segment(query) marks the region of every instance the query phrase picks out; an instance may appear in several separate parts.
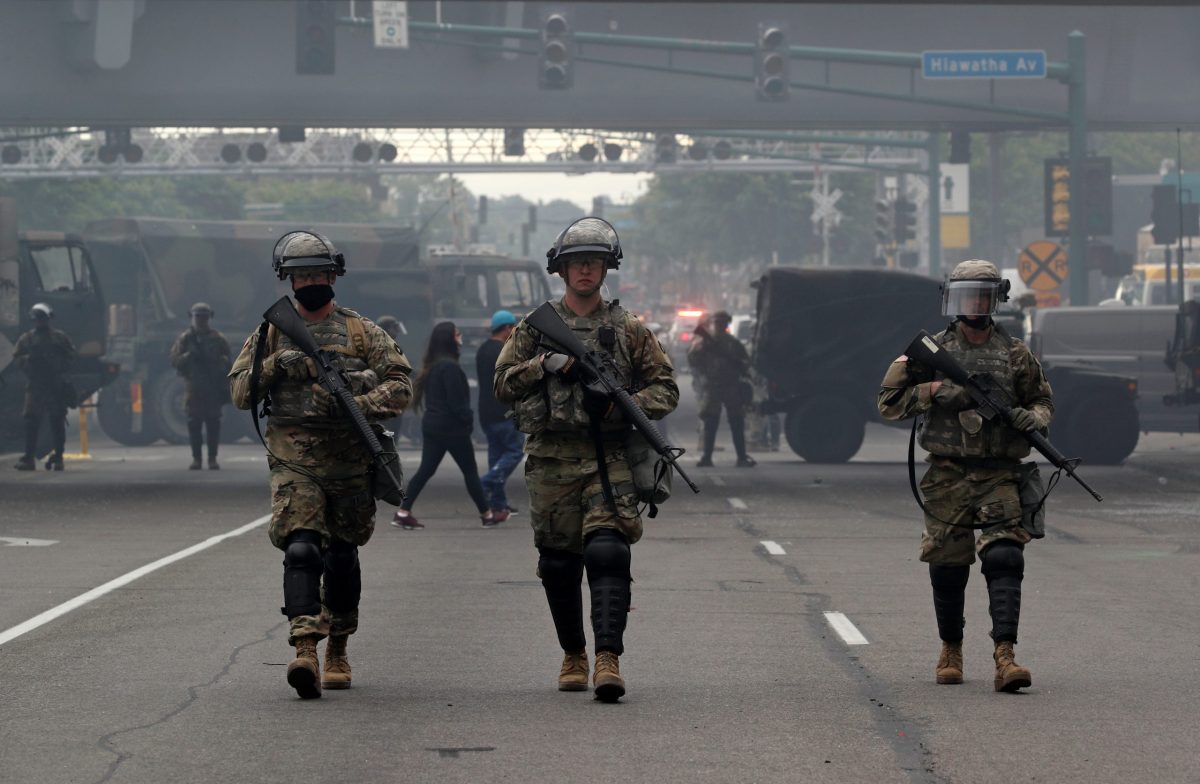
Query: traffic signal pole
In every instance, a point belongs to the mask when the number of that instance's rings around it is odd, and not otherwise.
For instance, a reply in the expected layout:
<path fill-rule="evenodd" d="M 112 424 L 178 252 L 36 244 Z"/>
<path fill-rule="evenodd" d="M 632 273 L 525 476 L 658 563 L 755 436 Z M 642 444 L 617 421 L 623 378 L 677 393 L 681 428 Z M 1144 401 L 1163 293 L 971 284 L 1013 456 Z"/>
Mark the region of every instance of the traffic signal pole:
<path fill-rule="evenodd" d="M 1085 66 L 1085 35 L 1078 30 L 1068 34 L 1068 125 L 1069 129 L 1068 152 L 1071 185 L 1069 197 L 1068 256 L 1069 261 L 1068 286 L 1071 305 L 1089 305 L 1087 257 L 1087 236 L 1084 197 L 1084 166 L 1087 153 L 1086 81 Z"/>
<path fill-rule="evenodd" d="M 941 273 L 942 250 L 940 232 L 940 206 L 941 186 L 939 173 L 940 165 L 940 133 L 931 130 L 928 135 L 928 143 L 927 150 L 929 171 L 927 197 L 929 272 L 930 277 L 940 277 Z"/>

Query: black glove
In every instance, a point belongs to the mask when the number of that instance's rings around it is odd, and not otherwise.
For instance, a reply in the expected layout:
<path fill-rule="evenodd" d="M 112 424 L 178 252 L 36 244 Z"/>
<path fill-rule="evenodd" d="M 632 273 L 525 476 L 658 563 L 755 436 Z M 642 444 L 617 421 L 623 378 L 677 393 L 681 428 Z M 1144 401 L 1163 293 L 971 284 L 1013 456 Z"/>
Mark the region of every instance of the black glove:
<path fill-rule="evenodd" d="M 590 386 L 583 386 L 583 408 L 590 418 L 602 421 L 609 415 L 615 405 L 607 394 Z"/>
<path fill-rule="evenodd" d="M 1029 432 L 1043 428 L 1044 426 L 1040 416 L 1036 413 L 1028 409 L 1018 407 L 1011 410 L 1012 418 L 1012 424 L 1019 432 Z"/>

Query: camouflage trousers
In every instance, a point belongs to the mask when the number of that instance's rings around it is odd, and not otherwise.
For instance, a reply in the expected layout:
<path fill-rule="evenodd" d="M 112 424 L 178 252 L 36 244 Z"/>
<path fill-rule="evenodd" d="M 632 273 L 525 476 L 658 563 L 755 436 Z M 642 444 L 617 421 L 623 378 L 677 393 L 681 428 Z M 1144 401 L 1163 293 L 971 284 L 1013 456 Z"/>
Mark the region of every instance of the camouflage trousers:
<path fill-rule="evenodd" d="M 274 546 L 283 550 L 290 535 L 300 529 L 320 534 L 323 553 L 335 539 L 360 547 L 367 543 L 374 531 L 376 506 L 371 490 L 365 450 L 351 434 L 332 435 L 295 428 L 273 428 L 268 429 L 268 443 L 276 456 L 312 472 L 316 478 L 292 469 L 275 458 L 269 460 L 271 470 L 272 516 L 267 535 Z M 299 616 L 290 620 L 289 642 L 300 636 L 313 635 L 318 636 L 352 634 L 357 630 L 358 616 L 357 608 L 334 613 L 324 603 L 327 574 L 322 579 L 322 609 L 320 615 Z"/>
<path fill-rule="evenodd" d="M 531 455 L 527 457 L 525 472 L 530 502 L 531 523 L 537 547 L 582 554 L 584 537 L 595 529 L 612 528 L 622 532 L 631 544 L 640 540 L 643 530 L 631 470 L 622 449 L 606 453 L 606 463 L 617 509 L 616 515 L 604 499 L 598 461 L 594 459 L 561 459 Z"/>
<path fill-rule="evenodd" d="M 986 546 L 1001 540 L 1011 540 L 1021 544 L 1029 543 L 1033 538 L 1021 525 L 1021 507 L 1019 495 L 1019 475 L 1016 468 L 973 468 L 948 460 L 940 460 L 930 466 L 920 483 L 926 506 L 925 525 L 921 543 L 920 561 L 942 565 L 971 565 Z M 984 524 L 996 520 L 995 525 L 977 531 L 959 525 Z M 950 526 L 938 519 L 955 524 Z"/>

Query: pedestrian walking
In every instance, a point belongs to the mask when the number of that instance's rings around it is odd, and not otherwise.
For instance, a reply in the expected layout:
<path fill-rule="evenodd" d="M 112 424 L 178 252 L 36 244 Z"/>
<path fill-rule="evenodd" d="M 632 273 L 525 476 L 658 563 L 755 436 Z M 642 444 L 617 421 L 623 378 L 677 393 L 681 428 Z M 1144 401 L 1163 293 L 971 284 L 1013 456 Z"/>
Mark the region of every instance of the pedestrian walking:
<path fill-rule="evenodd" d="M 177 338 L 171 349 L 170 360 L 173 367 L 185 378 L 187 391 L 185 405 L 192 456 L 191 470 L 201 470 L 203 439 L 206 430 L 208 447 L 208 469 L 219 470 L 217 458 L 220 438 L 221 409 L 229 399 L 229 388 L 227 378 L 231 363 L 231 349 L 225 337 L 211 326 L 213 310 L 207 303 L 197 302 L 190 308 L 191 326 Z"/>
<path fill-rule="evenodd" d="M 1031 685 L 1031 672 L 1014 661 L 1020 611 L 1025 547 L 1040 531 L 1025 528 L 1020 486 L 1030 478 L 1021 462 L 1032 450 L 1023 433 L 1046 430 L 1054 412 L 1052 392 L 1037 359 L 1022 341 L 1011 337 L 991 319 L 1010 287 L 992 262 L 971 259 L 956 265 L 943 289 L 942 313 L 956 319 L 932 340 L 970 373 L 988 375 L 996 393 L 1013 403 L 1013 427 L 999 417 L 983 414 L 965 388 L 902 355 L 889 366 L 878 393 L 878 408 L 884 419 L 895 420 L 923 416 L 918 438 L 930 465 L 919 485 L 924 496 L 925 525 L 919 558 L 928 564 L 936 619 L 942 646 L 934 671 L 938 684 L 962 684 L 965 587 L 978 552 L 987 586 L 994 647 L 995 691 L 1013 692 Z M 973 529 L 981 529 L 977 542 Z"/>
<path fill-rule="evenodd" d="M 287 666 L 287 681 L 303 699 L 320 698 L 322 689 L 345 689 L 351 686 L 351 670 L 347 655 L 348 637 L 357 631 L 362 578 L 357 549 L 369 540 L 374 530 L 376 506 L 371 483 L 372 458 L 348 414 L 330 394 L 316 383 L 317 366 L 289 337 L 265 325 L 247 339 L 229 374 L 233 403 L 255 415 L 264 392 L 270 402 L 265 439 L 269 452 L 273 514 L 267 531 L 272 544 L 284 551 L 284 612 L 289 622 L 288 643 L 296 648 L 296 658 Z M 314 232 L 298 231 L 287 234 L 276 243 L 272 265 L 280 281 L 289 278 L 297 310 L 317 346 L 345 373 L 356 403 L 370 423 L 398 416 L 410 399 L 409 362 L 380 327 L 333 301 L 333 282 L 345 272 L 345 259 L 327 238 Z M 328 635 L 323 673 L 317 657 L 316 643 Z"/>
<path fill-rule="evenodd" d="M 508 512 L 489 510 L 479 476 L 471 436 L 474 421 L 467 378 L 459 363 L 462 335 L 452 322 L 441 322 L 434 327 L 420 371 L 414 381 L 413 406 L 424 408 L 421 423 L 423 441 L 420 465 L 406 487 L 406 497 L 394 516 L 391 525 L 411 531 L 424 528 L 411 511 L 424 486 L 436 471 L 447 451 L 463 474 L 468 493 L 479 511 L 482 524 L 489 527 L 507 519 Z"/>
<path fill-rule="evenodd" d="M 626 443 L 631 427 L 606 395 L 584 385 L 574 359 L 549 344 L 524 321 L 504 345 L 497 362 L 494 383 L 497 400 L 513 404 L 519 428 L 528 434 L 526 474 L 535 547 L 539 553 L 538 569 L 564 656 L 557 680 L 560 691 L 587 691 L 589 668 L 583 624 L 581 582 L 586 569 L 591 598 L 591 618 L 595 644 L 594 696 L 601 701 L 617 702 L 626 692 L 619 666 L 631 598 L 631 545 L 640 539 L 643 531 Z M 588 349 L 604 356 L 623 387 L 648 417 L 658 420 L 676 407 L 679 394 L 671 363 L 652 331 L 616 303 L 602 300 L 601 289 L 608 270 L 618 268 L 622 253 L 615 229 L 601 218 L 588 217 L 571 224 L 559 235 L 548 253 L 548 273 L 561 275 L 567 289 L 563 298 L 550 304 Z"/>
<path fill-rule="evenodd" d="M 478 385 L 478 409 L 479 421 L 488 441 L 488 470 L 481 479 L 488 505 L 495 512 L 504 512 L 509 515 L 516 512 L 509 504 L 505 489 L 506 481 L 523 459 L 525 438 L 509 415 L 510 406 L 497 400 L 493 388 L 496 362 L 502 347 L 515 328 L 517 320 L 509 310 L 499 310 L 492 316 L 490 337 L 476 352 L 476 366 Z"/>

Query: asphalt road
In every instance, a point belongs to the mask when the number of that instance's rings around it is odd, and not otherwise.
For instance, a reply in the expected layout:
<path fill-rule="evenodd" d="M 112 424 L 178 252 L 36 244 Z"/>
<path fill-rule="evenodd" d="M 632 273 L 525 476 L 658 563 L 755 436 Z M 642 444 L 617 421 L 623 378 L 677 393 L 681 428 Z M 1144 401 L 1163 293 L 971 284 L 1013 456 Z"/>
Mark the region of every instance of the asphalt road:
<path fill-rule="evenodd" d="M 245 443 L 224 449 L 221 472 L 188 472 L 186 448 L 126 449 L 99 441 L 89 461 L 72 461 L 65 473 L 0 471 L 0 625 L 0 781 L 7 782 L 882 782 L 1179 782 L 1200 780 L 1195 740 L 1200 577 L 1200 436 L 1148 436 L 1124 467 L 1083 469 L 1106 500 L 1100 505 L 1066 480 L 1049 501 L 1049 536 L 1029 547 L 1018 660 L 1033 670 L 1034 687 L 1016 696 L 993 693 L 984 581 L 976 568 L 968 588 L 965 685 L 936 686 L 932 674 L 938 646 L 925 567 L 916 560 L 919 525 L 903 466 L 906 433 L 873 426 L 859 458 L 838 467 L 806 464 L 788 453 L 763 454 L 758 469 L 735 469 L 727 449 L 714 469 L 693 469 L 703 493 L 677 492 L 634 549 L 634 599 L 622 668 L 630 691 L 619 706 L 553 688 L 560 658 L 539 582 L 526 514 L 483 530 L 449 460 L 415 506 L 428 529 L 413 533 L 391 528 L 382 508 L 375 537 L 362 551 L 365 585 L 360 633 L 351 639 L 354 688 L 302 703 L 283 680 L 290 656 L 281 604 L 281 555 L 265 539 L 266 469 L 261 447 Z M 82 594 L 87 601 L 15 637 L 20 625 Z M 186 555 L 97 595 L 86 593 L 179 552 Z M 841 613 L 862 638 L 849 645 L 825 613 Z M 524 511 L 528 501 L 519 476 L 510 483 L 514 503 Z"/>

